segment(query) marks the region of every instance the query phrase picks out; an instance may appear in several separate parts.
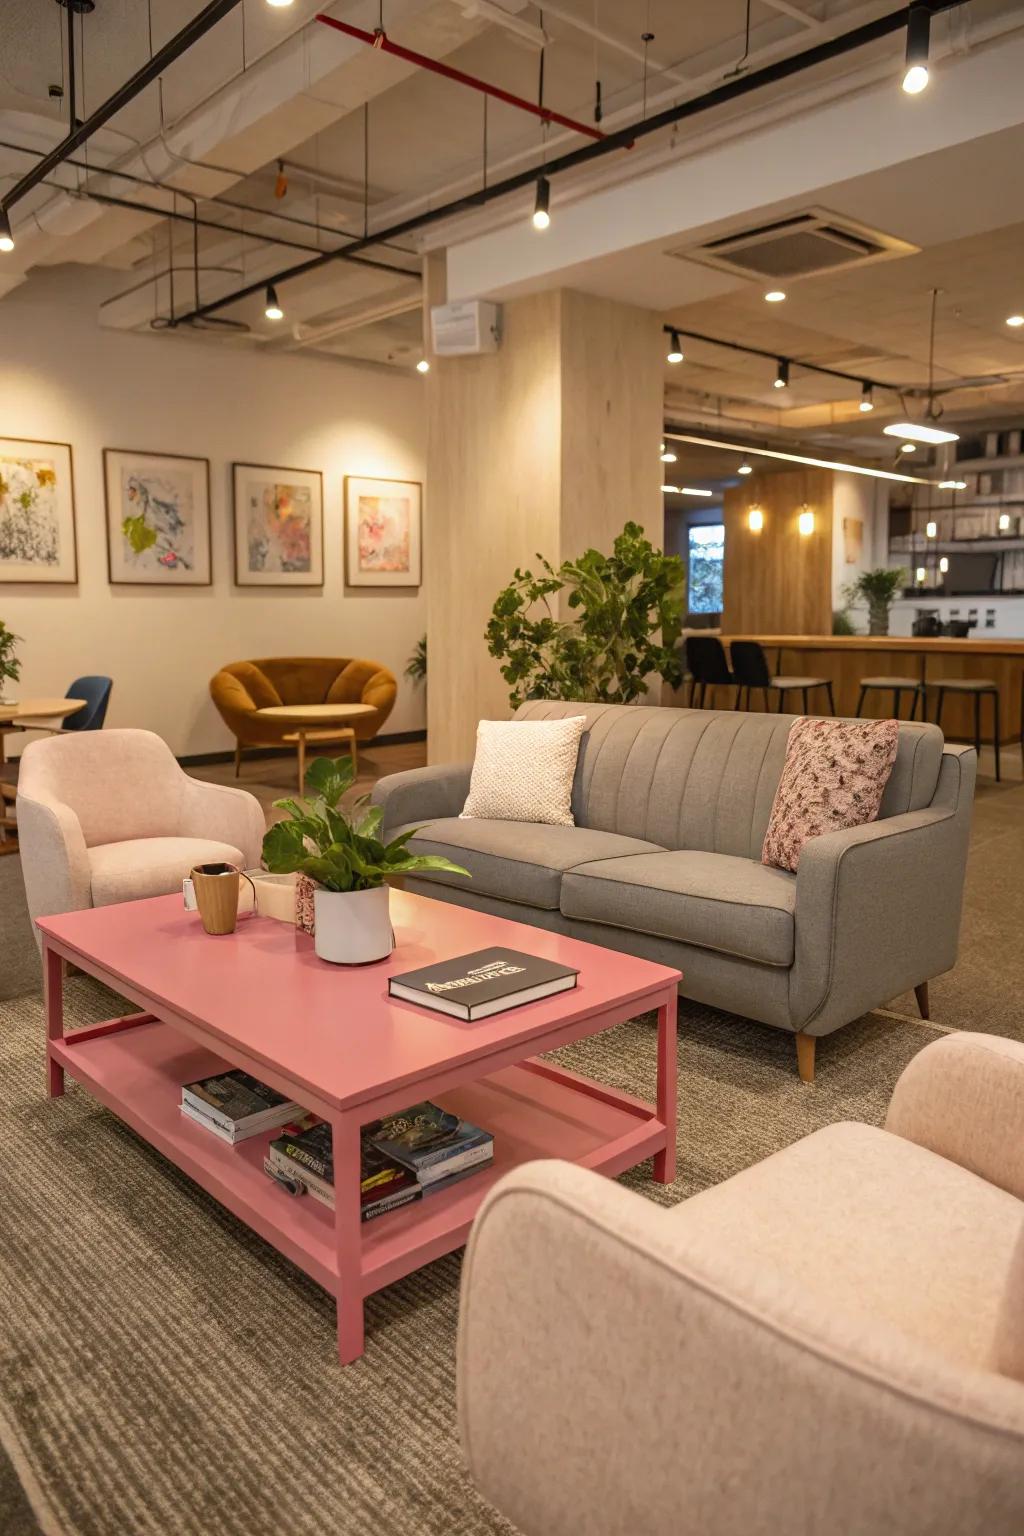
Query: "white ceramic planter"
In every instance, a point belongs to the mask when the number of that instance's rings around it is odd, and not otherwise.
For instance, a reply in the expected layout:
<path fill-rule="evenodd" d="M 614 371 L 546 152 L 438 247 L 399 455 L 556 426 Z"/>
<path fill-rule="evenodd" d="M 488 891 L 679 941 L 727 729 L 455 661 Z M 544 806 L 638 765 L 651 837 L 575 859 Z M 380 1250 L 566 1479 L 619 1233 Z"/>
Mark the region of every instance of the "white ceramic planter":
<path fill-rule="evenodd" d="M 328 961 L 340 964 L 364 964 L 386 958 L 395 947 L 389 908 L 390 888 L 385 885 L 377 888 L 354 892 L 335 892 L 319 888 L 314 892 L 315 924 L 314 942 L 316 955 Z"/>

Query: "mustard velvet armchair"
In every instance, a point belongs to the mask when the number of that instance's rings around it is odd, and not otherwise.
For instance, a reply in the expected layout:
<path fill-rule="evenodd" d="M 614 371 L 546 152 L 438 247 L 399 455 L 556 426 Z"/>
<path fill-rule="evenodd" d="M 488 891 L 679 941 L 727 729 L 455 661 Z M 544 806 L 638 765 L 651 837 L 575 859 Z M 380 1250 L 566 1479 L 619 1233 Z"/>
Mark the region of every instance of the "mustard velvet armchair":
<path fill-rule="evenodd" d="M 377 735 L 392 709 L 397 695 L 397 680 L 391 671 L 374 661 L 354 658 L 283 658 L 235 661 L 222 667 L 210 681 L 211 698 L 236 740 L 235 769 L 238 775 L 244 747 L 280 747 L 295 726 L 270 721 L 256 712 L 263 708 L 281 705 L 359 703 L 370 705 L 376 712 L 351 721 L 357 741 L 367 741 Z"/>

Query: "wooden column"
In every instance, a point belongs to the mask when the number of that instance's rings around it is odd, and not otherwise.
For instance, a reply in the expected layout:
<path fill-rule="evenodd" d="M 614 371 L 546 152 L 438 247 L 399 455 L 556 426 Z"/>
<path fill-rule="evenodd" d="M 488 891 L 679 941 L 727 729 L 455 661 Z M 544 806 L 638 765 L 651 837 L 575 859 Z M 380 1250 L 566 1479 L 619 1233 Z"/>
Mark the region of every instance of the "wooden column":
<path fill-rule="evenodd" d="M 428 394 L 427 517 L 424 542 L 428 608 L 428 756 L 431 763 L 471 758 L 479 719 L 509 717 L 508 689 L 486 647 L 484 633 L 495 597 L 520 565 L 535 569 L 538 550 L 555 564 L 593 545 L 607 548 L 626 520 L 635 518 L 659 547 L 664 533 L 658 450 L 662 427 L 661 334 L 656 314 L 570 291 L 550 291 L 503 305 L 503 340 L 496 354 L 431 361 Z M 425 304 L 443 303 L 444 259 L 438 254 L 427 261 Z"/>
<path fill-rule="evenodd" d="M 832 634 L 833 471 L 807 468 L 775 473 L 755 472 L 740 486 L 727 490 L 724 499 L 725 539 L 722 630 L 727 634 Z M 798 516 L 805 508 L 814 514 L 814 532 L 805 536 L 799 532 Z M 763 512 L 763 528 L 757 533 L 749 528 L 749 511 L 756 506 Z"/>

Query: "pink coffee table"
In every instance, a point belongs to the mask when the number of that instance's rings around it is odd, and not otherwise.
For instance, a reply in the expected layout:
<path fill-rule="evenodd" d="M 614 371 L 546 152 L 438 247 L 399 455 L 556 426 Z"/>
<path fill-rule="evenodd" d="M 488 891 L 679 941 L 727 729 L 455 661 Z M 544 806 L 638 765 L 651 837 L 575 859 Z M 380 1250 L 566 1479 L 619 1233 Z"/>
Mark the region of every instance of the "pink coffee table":
<path fill-rule="evenodd" d="M 259 916 L 241 919 L 235 935 L 210 937 L 175 895 L 42 918 L 49 1094 L 63 1094 L 65 1071 L 220 1202 L 337 1297 L 338 1356 L 346 1364 L 364 1351 L 363 1298 L 464 1243 L 483 1196 L 504 1172 L 532 1158 L 562 1157 L 612 1176 L 654 1155 L 654 1178 L 670 1183 L 676 1174 L 676 971 L 542 930 L 398 891 L 391 905 L 398 946 L 390 960 L 350 970 L 317 959 L 310 939 L 290 925 Z M 331 1122 L 334 1148 L 336 1209 L 286 1195 L 261 1169 L 269 1133 L 231 1147 L 179 1113 L 181 1084 L 228 1067 L 239 1066 Z M 494 1165 L 442 1191 L 363 1225 L 359 1207 L 359 1142 L 361 1125 L 426 1097 L 495 1133 Z M 577 989 L 471 1024 L 387 997 L 387 976 L 498 944 L 579 967 Z M 596 1033 L 651 1009 L 658 1009 L 657 1105 L 648 1104 L 535 1058 L 535 1054 Z M 138 1005 L 144 1012 L 64 1033 L 61 960 L 66 958 Z"/>

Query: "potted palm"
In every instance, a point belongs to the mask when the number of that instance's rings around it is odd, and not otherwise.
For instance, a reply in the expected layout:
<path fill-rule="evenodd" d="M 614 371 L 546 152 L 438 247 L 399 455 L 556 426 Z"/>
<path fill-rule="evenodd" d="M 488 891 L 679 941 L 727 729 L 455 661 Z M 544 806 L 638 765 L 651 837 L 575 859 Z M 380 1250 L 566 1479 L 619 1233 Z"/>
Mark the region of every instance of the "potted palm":
<path fill-rule="evenodd" d="M 906 581 L 906 573 L 903 568 L 890 569 L 878 568 L 873 570 L 861 572 L 856 579 L 844 588 L 843 595 L 847 602 L 854 605 L 866 603 L 868 608 L 868 634 L 873 635 L 887 635 L 889 631 L 889 609 Z"/>
<path fill-rule="evenodd" d="M 356 776 L 350 757 L 316 759 L 309 765 L 305 782 L 312 798 L 277 800 L 274 806 L 287 812 L 287 818 L 270 827 L 263 840 L 263 860 L 270 873 L 303 873 L 314 883 L 315 949 L 319 957 L 335 963 L 360 964 L 385 958 L 395 948 L 389 908 L 390 880 L 405 874 L 429 870 L 445 870 L 470 877 L 468 871 L 440 856 L 409 854 L 406 845 L 417 829 L 410 829 L 386 844 L 378 837 L 384 810 L 369 804 L 369 796 L 361 796 L 346 810 L 339 803 Z"/>
<path fill-rule="evenodd" d="M 16 654 L 16 650 L 19 638 L 10 631 L 2 621 L 0 621 L 0 703 L 4 702 L 5 685 L 8 680 L 17 681 L 20 676 L 20 663 Z"/>

